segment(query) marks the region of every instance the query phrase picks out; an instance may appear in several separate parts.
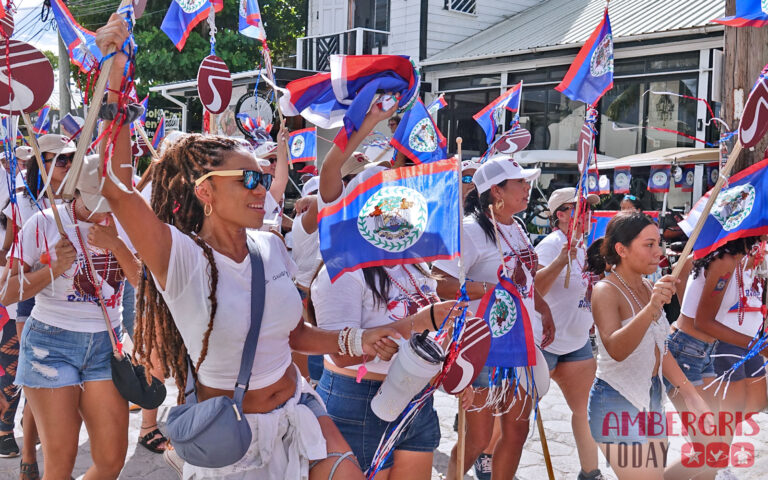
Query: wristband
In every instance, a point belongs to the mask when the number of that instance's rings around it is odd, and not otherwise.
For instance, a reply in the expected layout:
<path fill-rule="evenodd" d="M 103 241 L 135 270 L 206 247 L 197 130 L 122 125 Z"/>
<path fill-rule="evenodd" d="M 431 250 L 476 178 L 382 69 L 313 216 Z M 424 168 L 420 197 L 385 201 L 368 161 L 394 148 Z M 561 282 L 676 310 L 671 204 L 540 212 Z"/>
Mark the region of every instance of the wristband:
<path fill-rule="evenodd" d="M 144 107 L 140 104 L 128 104 L 121 109 L 117 103 L 105 103 L 100 106 L 99 113 L 99 117 L 104 120 L 109 121 L 114 120 L 118 113 L 125 115 L 125 117 L 122 124 L 128 124 L 132 123 L 144 113 Z"/>
<path fill-rule="evenodd" d="M 437 325 L 436 324 L 434 314 L 434 304 L 431 304 L 430 307 L 430 316 L 432 325 L 436 331 L 439 329 Z"/>
<path fill-rule="evenodd" d="M 353 351 L 349 353 L 353 356 L 361 356 L 364 354 L 363 347 L 363 342 L 362 340 L 364 329 L 360 328 L 361 329 L 354 329 L 354 336 L 352 344 L 353 346 Z"/>

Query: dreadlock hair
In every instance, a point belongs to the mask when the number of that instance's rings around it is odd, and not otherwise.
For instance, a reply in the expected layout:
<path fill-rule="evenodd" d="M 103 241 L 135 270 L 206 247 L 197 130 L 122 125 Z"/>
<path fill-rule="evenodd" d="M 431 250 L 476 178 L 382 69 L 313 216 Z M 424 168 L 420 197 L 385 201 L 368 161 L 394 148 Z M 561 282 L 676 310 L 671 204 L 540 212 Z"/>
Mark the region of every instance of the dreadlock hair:
<path fill-rule="evenodd" d="M 748 255 L 753 245 L 761 241 L 759 236 L 752 236 L 750 237 L 738 238 L 728 242 L 704 257 L 693 261 L 693 270 L 694 278 L 697 278 L 703 270 L 707 270 L 709 266 L 714 260 L 723 258 L 726 254 L 731 255 Z"/>
<path fill-rule="evenodd" d="M 199 369 L 207 354 L 209 341 L 217 308 L 217 294 L 218 272 L 211 247 L 196 235 L 202 227 L 205 216 L 203 207 L 195 195 L 194 181 L 214 167 L 221 165 L 227 153 L 246 149 L 240 141 L 226 137 L 191 134 L 181 138 L 165 151 L 161 160 L 153 167 L 151 207 L 160 220 L 174 226 L 192 238 L 202 249 L 209 263 L 210 315 L 203 341 L 201 354 L 195 366 L 195 372 Z M 158 357 L 160 367 L 165 377 L 173 375 L 179 390 L 178 402 L 183 404 L 188 370 L 187 361 L 187 351 L 169 310 L 154 281 L 144 264 L 144 275 L 139 285 L 135 323 L 136 352 L 147 369 L 153 351 Z"/>
<path fill-rule="evenodd" d="M 485 234 L 489 241 L 495 244 L 496 238 L 493 224 L 487 213 L 493 202 L 490 188 L 481 194 L 478 194 L 477 189 L 473 189 L 467 196 L 465 200 L 464 206 L 466 214 L 473 216 Z M 496 185 L 503 188 L 506 184 L 507 180 L 505 180 Z"/>

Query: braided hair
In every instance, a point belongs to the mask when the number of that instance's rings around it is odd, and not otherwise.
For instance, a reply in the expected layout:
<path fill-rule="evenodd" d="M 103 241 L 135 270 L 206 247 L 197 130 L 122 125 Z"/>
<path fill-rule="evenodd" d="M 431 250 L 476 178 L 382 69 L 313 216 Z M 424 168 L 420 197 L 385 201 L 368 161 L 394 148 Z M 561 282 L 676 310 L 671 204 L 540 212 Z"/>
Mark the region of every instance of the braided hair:
<path fill-rule="evenodd" d="M 194 181 L 214 167 L 221 165 L 227 153 L 244 149 L 243 144 L 237 140 L 224 137 L 189 134 L 180 139 L 164 152 L 163 156 L 153 169 L 151 206 L 159 220 L 172 225 L 192 238 L 202 249 L 209 263 L 210 315 L 203 341 L 201 354 L 195 366 L 195 372 L 199 369 L 207 354 L 209 341 L 217 309 L 217 295 L 218 273 L 212 250 L 197 234 L 202 227 L 205 216 L 203 207 L 195 194 Z M 144 274 L 139 284 L 136 312 L 136 352 L 147 368 L 153 351 L 157 356 L 160 365 L 152 365 L 161 368 L 165 377 L 173 375 L 179 390 L 179 403 L 183 403 L 188 370 L 187 363 L 187 350 L 166 304 L 151 275 L 146 274 L 147 268 L 144 264 Z"/>
<path fill-rule="evenodd" d="M 714 260 L 723 258 L 726 254 L 734 256 L 739 255 L 748 255 L 753 245 L 760 241 L 760 236 L 754 236 L 750 237 L 738 238 L 728 242 L 704 257 L 693 261 L 693 270 L 694 278 L 698 278 L 703 270 L 708 270 L 709 266 Z"/>

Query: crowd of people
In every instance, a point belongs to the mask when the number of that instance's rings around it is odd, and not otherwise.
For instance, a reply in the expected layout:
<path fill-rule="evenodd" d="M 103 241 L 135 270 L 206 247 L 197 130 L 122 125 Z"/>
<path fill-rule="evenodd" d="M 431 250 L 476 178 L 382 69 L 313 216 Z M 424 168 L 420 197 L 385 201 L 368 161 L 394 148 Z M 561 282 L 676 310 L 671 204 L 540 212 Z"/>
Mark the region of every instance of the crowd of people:
<path fill-rule="evenodd" d="M 377 173 L 409 165 L 409 160 L 374 162 L 356 151 L 378 124 L 398 125 L 393 113 L 374 104 L 343 152 L 334 144 L 318 171 L 311 165 L 302 170 L 302 188 L 293 219 L 283 213 L 288 167 L 285 130 L 273 142 L 254 147 L 239 139 L 187 133 L 167 139 L 143 180 L 133 176 L 130 132 L 126 124 L 111 136 L 109 154 L 87 156 L 74 201 L 46 197 L 35 157 L 21 146 L 16 157 L 27 164 L 13 199 L 7 198 L 1 301 L 10 319 L 3 329 L 0 363 L 5 371 L 0 398 L 0 457 L 21 456 L 20 480 L 41 479 L 36 454 L 38 440 L 43 450 L 45 479 L 69 479 L 74 468 L 82 423 L 90 438 L 92 462 L 85 479 L 118 479 L 128 448 L 129 404 L 114 385 L 111 366 L 115 352 L 109 336 L 122 340 L 152 376 L 162 381 L 174 377 L 181 402 L 235 396 L 252 435 L 245 455 L 224 467 L 200 466 L 184 460 L 157 424 L 157 410 L 144 409 L 139 444 L 163 456 L 183 479 L 361 479 L 373 464 L 380 441 L 390 425 L 372 410 L 372 401 L 386 381 L 403 340 L 478 310 L 480 301 L 496 284 L 501 270 L 507 271 L 531 318 L 539 365 L 558 385 L 572 414 L 571 424 L 583 480 L 604 479 L 597 457 L 618 458 L 622 446 L 635 445 L 644 460 L 650 450 L 666 451 L 668 431 L 637 422 L 618 428 L 610 419 L 664 413 L 664 391 L 679 412 L 690 412 L 710 428 L 718 411 L 743 419 L 767 406 L 764 361 L 759 355 L 742 362 L 764 322 L 765 238 L 753 237 L 734 239 L 701 259 L 684 258 L 684 275 L 650 281 L 665 254 L 658 226 L 628 195 L 603 237 L 587 249 L 588 217 L 574 215 L 580 204 L 592 209 L 600 200 L 595 194 L 580 199 L 575 186 L 551 191 L 547 203 L 552 232 L 535 246 L 518 214 L 527 209 L 531 186 L 542 172 L 523 168 L 508 155 L 461 163 L 463 217 L 461 259 L 416 264 L 368 267 L 344 273 L 332 282 L 319 251 L 318 214 Z M 497 377 L 486 366 L 460 396 L 466 411 L 466 447 L 452 449 L 447 479 L 460 479 L 472 467 L 477 478 L 512 479 L 517 470 L 538 397 L 530 387 L 516 388 L 494 405 L 487 396 Z M 435 405 L 428 399 L 375 475 L 381 479 L 429 479 L 441 434 Z M 715 479 L 717 468 L 683 466 L 679 460 L 631 465 L 609 462 L 619 479 Z M 73 141 L 50 133 L 38 139 L 51 192 L 59 192 L 76 150 Z M 260 332 L 244 386 L 236 372 L 252 323 L 260 313 Z M 116 16 L 96 36 L 103 51 L 122 46 L 128 32 Z M 732 443 L 735 426 L 712 436 L 690 431 L 692 441 Z M 126 58 L 117 48 L 109 84 L 120 84 Z M 22 449 L 13 436 L 20 396 L 24 396 Z M 676 296 L 682 306 L 679 318 L 670 325 L 663 308 Z M 257 262 L 265 273 L 261 297 L 252 278 Z M 729 386 L 718 393 L 704 387 L 727 374 Z M 456 301 L 464 269 L 468 302 Z M 119 103 L 120 93 L 109 89 L 105 103 Z M 101 179 L 103 161 L 112 174 Z"/>

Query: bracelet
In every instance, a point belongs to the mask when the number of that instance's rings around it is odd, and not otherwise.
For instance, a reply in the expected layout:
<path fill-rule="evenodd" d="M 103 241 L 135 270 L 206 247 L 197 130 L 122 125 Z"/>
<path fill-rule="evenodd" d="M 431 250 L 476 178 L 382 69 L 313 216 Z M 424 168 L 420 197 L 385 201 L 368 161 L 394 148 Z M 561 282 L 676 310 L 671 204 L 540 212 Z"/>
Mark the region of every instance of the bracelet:
<path fill-rule="evenodd" d="M 358 329 L 353 329 L 354 331 L 353 345 L 353 349 L 351 353 L 352 356 L 361 356 L 364 354 L 363 347 L 363 342 L 362 340 L 364 329 L 360 328 Z"/>
<path fill-rule="evenodd" d="M 484 295 L 486 292 L 487 294 L 487 286 L 486 282 L 483 282 Z"/>
<path fill-rule="evenodd" d="M 432 326 L 433 326 L 435 331 L 439 330 L 439 328 L 436 324 L 434 314 L 434 304 L 431 304 L 430 307 L 430 315 Z"/>
<path fill-rule="evenodd" d="M 345 328 L 339 331 L 338 338 L 339 353 L 342 355 L 347 355 L 346 345 L 345 340 L 345 334 L 346 336 L 349 329 L 350 328 L 346 327 Z"/>
<path fill-rule="evenodd" d="M 353 338 L 352 336 L 353 330 L 352 328 L 348 328 L 346 334 L 345 340 L 346 344 L 347 355 L 352 356 L 353 356 L 353 352 L 352 343 Z"/>

